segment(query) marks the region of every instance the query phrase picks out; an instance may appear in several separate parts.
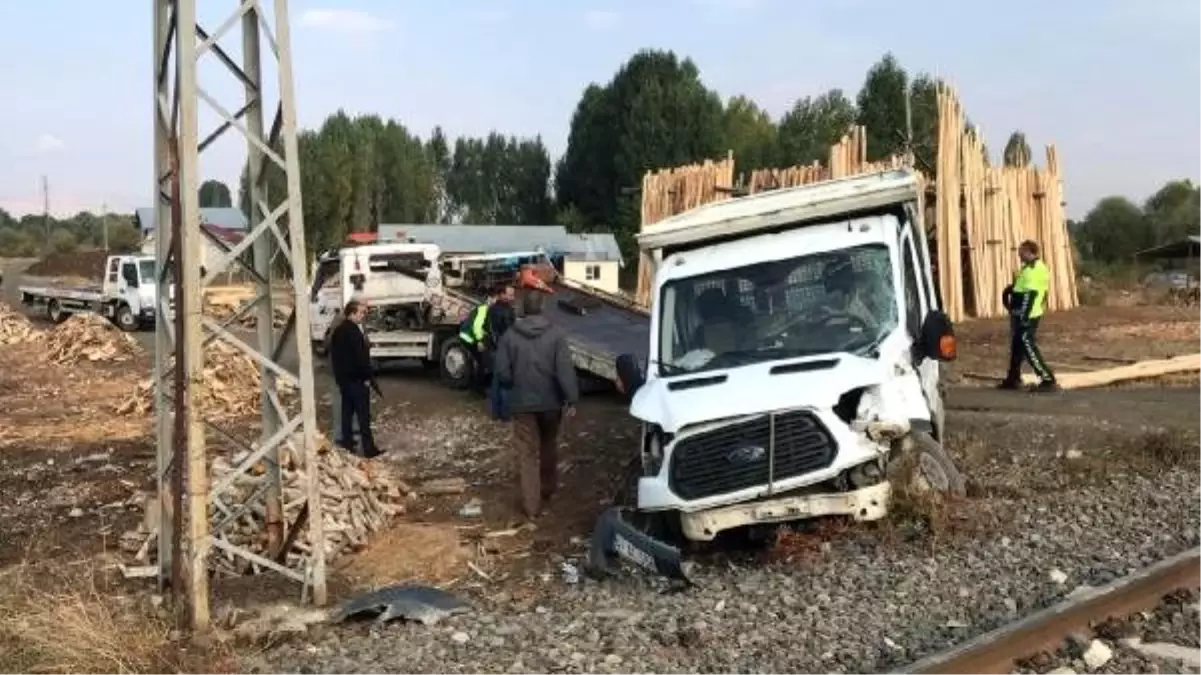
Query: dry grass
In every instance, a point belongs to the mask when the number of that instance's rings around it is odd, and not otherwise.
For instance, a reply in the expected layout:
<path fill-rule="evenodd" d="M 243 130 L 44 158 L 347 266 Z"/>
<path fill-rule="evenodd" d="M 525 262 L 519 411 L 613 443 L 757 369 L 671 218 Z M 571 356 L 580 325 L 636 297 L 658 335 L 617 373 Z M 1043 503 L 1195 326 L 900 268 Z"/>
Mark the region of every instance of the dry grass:
<path fill-rule="evenodd" d="M 469 558 L 469 551 L 461 542 L 455 529 L 448 525 L 396 523 L 374 536 L 366 549 L 347 558 L 338 571 L 355 587 L 374 587 L 407 582 L 417 582 L 434 585 L 440 585 L 462 576 Z"/>
<path fill-rule="evenodd" d="M 0 671 L 39 673 L 102 672 L 115 673 L 230 672 L 237 670 L 238 660 L 228 647 L 217 645 L 203 649 L 188 646 L 175 638 L 169 618 L 151 608 L 150 603 L 133 597 L 119 595 L 104 582 L 104 574 L 96 570 L 91 561 L 87 561 L 69 573 L 23 563 L 0 572 Z"/>

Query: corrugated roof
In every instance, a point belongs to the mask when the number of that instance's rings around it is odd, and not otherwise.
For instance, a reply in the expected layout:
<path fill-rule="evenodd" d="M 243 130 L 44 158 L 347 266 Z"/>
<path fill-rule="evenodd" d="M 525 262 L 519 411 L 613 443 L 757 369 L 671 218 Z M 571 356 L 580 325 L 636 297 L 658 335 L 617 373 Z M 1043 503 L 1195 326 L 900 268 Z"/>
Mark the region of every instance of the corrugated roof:
<path fill-rule="evenodd" d="M 569 234 L 562 225 L 460 225 L 418 224 L 381 224 L 378 228 L 380 239 L 394 239 L 407 238 L 419 243 L 435 243 L 447 253 L 475 253 L 486 254 L 543 249 L 549 254 L 561 254 L 568 257 L 592 260 L 621 260 L 620 250 L 614 237 L 611 233 Z"/>
<path fill-rule="evenodd" d="M 244 231 L 248 229 L 248 224 L 245 216 L 240 209 L 232 207 L 204 207 L 199 210 L 204 223 L 231 230 Z M 135 214 L 139 228 L 143 234 L 153 231 L 156 225 L 156 213 L 154 208 L 137 208 Z"/>

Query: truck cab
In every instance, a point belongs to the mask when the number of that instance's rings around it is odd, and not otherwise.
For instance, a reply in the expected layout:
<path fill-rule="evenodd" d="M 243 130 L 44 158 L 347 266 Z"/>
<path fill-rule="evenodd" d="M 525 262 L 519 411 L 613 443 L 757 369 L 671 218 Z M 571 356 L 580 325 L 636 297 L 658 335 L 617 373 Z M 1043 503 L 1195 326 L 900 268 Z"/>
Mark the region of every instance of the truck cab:
<path fill-rule="evenodd" d="M 151 324 L 155 321 L 157 288 L 156 281 L 156 264 L 154 256 L 140 255 L 111 256 L 107 259 L 105 277 L 102 283 L 102 294 L 105 299 L 105 314 L 124 330 L 135 330 L 145 324 Z"/>
<path fill-rule="evenodd" d="M 918 178 L 908 171 L 891 171 L 764 193 L 711 204 L 659 222 L 639 235 L 639 245 L 656 263 L 646 371 L 627 377 L 622 387 L 631 395 L 630 414 L 643 424 L 634 513 L 669 516 L 675 532 L 692 541 L 709 541 L 725 530 L 831 515 L 869 521 L 886 516 L 895 484 L 962 494 L 964 481 L 940 445 L 945 430 L 938 363 L 955 357 L 952 325 L 939 308 L 920 209 Z M 608 546 L 629 551 L 633 535 L 623 538 L 619 527 Z"/>

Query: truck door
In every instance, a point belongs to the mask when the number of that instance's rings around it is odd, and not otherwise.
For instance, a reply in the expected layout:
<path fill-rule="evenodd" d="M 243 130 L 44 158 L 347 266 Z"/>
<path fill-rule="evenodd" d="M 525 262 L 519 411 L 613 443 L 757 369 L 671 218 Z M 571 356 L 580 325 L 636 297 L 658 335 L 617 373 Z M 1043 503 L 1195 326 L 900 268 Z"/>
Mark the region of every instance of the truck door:
<path fill-rule="evenodd" d="M 141 311 L 141 304 L 138 292 L 139 286 L 139 271 L 136 262 L 124 259 L 121 264 L 121 276 L 118 285 L 118 298 L 127 304 L 136 316 Z"/>
<path fill-rule="evenodd" d="M 920 263 L 911 232 L 907 229 L 903 235 L 901 243 L 902 278 L 906 309 L 905 319 L 907 332 L 912 340 L 916 341 L 920 338 L 922 324 L 928 312 L 938 306 L 924 281 L 926 276 Z M 917 370 L 923 392 L 929 406 L 932 422 L 941 431 L 943 415 L 943 406 L 939 384 L 939 361 L 923 357 L 917 365 Z"/>
<path fill-rule="evenodd" d="M 342 291 L 340 262 L 337 258 L 320 262 L 315 273 L 310 301 L 310 329 L 311 339 L 318 344 L 324 341 L 326 332 L 342 306 Z"/>

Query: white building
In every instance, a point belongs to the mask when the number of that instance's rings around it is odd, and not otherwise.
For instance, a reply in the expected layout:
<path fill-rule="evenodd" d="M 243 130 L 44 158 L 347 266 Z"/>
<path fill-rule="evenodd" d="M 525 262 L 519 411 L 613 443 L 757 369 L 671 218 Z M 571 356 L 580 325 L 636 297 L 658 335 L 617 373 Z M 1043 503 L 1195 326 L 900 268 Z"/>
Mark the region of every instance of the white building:
<path fill-rule="evenodd" d="M 619 292 L 619 272 L 623 262 L 615 237 L 609 233 L 569 234 L 563 226 L 381 224 L 378 228 L 379 239 L 410 240 L 414 242 L 437 244 L 446 254 L 479 255 L 543 249 L 552 259 L 562 257 L 562 271 L 566 278 L 615 294 Z"/>

